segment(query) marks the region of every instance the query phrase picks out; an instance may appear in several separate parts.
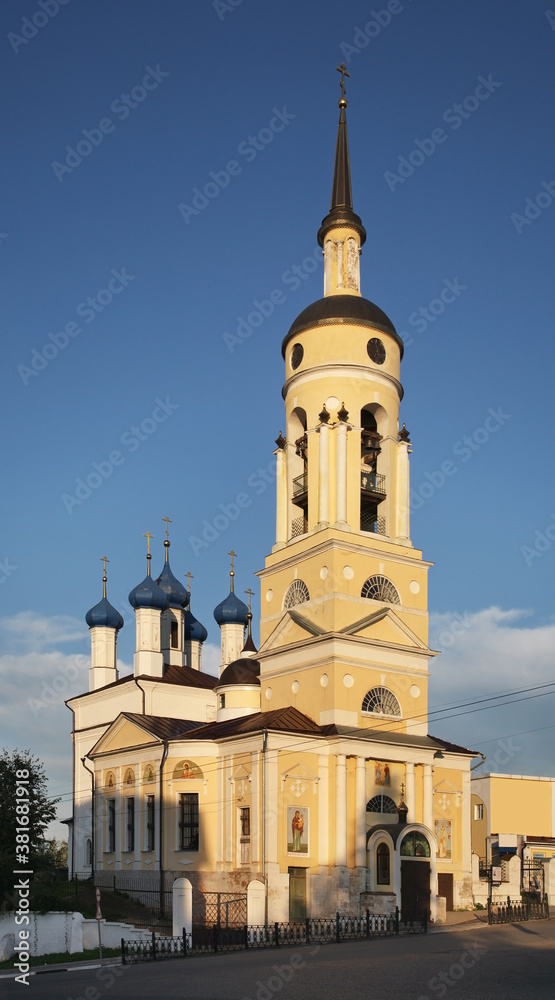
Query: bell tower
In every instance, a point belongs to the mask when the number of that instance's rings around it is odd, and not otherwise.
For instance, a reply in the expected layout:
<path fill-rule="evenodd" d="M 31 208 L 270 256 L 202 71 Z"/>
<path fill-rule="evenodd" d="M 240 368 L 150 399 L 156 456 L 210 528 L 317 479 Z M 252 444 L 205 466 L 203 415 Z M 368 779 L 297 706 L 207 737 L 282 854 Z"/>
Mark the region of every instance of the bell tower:
<path fill-rule="evenodd" d="M 367 233 L 353 206 L 346 114 L 345 77 L 349 75 L 342 63 L 339 115 L 330 211 L 323 220 L 317 235 L 324 257 L 324 296 L 301 312 L 283 339 L 285 432 L 276 439 L 276 541 L 262 573 L 261 662 L 262 707 L 269 709 L 291 703 L 320 722 L 341 722 L 364 727 L 376 723 L 376 712 L 360 715 L 365 695 L 376 687 L 391 692 L 398 707 L 393 728 L 425 731 L 428 645 L 427 616 L 427 564 L 411 543 L 409 519 L 409 433 L 398 421 L 403 391 L 399 375 L 404 344 L 387 315 L 360 292 L 360 257 Z M 295 642 L 295 666 L 291 667 L 291 645 Z"/>

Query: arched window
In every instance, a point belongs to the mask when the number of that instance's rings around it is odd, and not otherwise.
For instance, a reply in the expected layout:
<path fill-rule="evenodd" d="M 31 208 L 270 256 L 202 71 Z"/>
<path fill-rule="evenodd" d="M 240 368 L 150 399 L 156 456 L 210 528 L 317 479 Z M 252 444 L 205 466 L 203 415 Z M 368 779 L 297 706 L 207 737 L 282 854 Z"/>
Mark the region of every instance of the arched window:
<path fill-rule="evenodd" d="M 310 600 L 310 597 L 308 589 L 305 583 L 301 580 L 294 580 L 292 584 L 289 587 L 285 595 L 283 605 L 284 610 L 286 610 L 300 604 Z"/>
<path fill-rule="evenodd" d="M 371 714 L 392 717 L 401 717 L 401 707 L 396 697 L 389 689 L 380 686 L 372 689 L 366 694 L 363 700 L 361 708 L 363 712 Z"/>
<path fill-rule="evenodd" d="M 423 834 L 417 831 L 410 831 L 403 839 L 400 846 L 400 855 L 406 857 L 417 857 L 430 858 L 430 846 L 427 839 Z"/>
<path fill-rule="evenodd" d="M 382 842 L 378 846 L 376 852 L 376 881 L 377 885 L 389 885 L 391 880 L 390 875 L 390 849 L 388 845 Z"/>
<path fill-rule="evenodd" d="M 92 865 L 92 842 L 90 838 L 87 838 L 85 846 L 85 862 L 86 866 L 91 867 Z"/>
<path fill-rule="evenodd" d="M 361 592 L 361 597 L 373 600 L 381 601 L 393 604 L 400 604 L 400 599 L 398 591 L 392 582 L 382 575 L 375 575 L 368 578 L 363 585 Z"/>
<path fill-rule="evenodd" d="M 366 811 L 381 814 L 397 814 L 397 807 L 393 799 L 386 795 L 379 794 L 370 799 L 366 806 Z"/>

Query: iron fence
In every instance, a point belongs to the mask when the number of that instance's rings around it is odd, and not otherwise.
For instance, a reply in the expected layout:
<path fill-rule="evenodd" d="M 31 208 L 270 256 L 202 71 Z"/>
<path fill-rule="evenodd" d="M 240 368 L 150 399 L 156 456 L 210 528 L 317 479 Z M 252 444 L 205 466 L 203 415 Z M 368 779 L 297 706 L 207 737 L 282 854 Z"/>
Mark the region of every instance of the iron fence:
<path fill-rule="evenodd" d="M 508 923 L 540 919 L 549 919 L 550 915 L 548 899 L 546 894 L 541 900 L 524 899 L 513 901 L 508 896 L 505 904 L 499 904 L 488 902 L 488 924 Z"/>
<path fill-rule="evenodd" d="M 397 936 L 401 933 L 427 933 L 427 913 L 419 913 L 401 916 L 398 907 L 394 914 L 371 914 L 369 910 L 361 917 L 344 916 L 339 914 L 329 919 L 308 918 L 304 921 L 290 922 L 278 922 L 266 925 L 193 926 L 192 932 L 183 931 L 181 935 L 173 937 L 162 937 L 153 932 L 151 938 L 145 941 L 127 941 L 121 938 L 122 964 L 171 958 L 184 958 L 190 955 L 254 949 L 333 943 L 389 936 Z"/>

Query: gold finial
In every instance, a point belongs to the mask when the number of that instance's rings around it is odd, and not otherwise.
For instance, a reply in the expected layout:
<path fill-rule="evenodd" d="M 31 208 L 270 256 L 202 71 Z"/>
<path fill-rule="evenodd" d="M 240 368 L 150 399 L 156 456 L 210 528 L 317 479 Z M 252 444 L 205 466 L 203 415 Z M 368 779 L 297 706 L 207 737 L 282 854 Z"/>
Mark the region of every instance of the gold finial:
<path fill-rule="evenodd" d="M 188 573 L 183 575 L 187 578 L 188 582 L 188 590 L 190 594 L 191 590 L 190 582 L 194 577 L 189 571 Z"/>
<path fill-rule="evenodd" d="M 147 538 L 147 575 L 150 575 L 150 562 L 152 557 L 150 551 L 150 541 L 154 536 L 148 531 L 142 536 Z"/>
<path fill-rule="evenodd" d="M 346 107 L 347 105 L 345 94 L 346 94 L 345 87 L 345 76 L 350 77 L 350 73 L 348 72 L 344 62 L 340 66 L 336 67 L 337 71 L 341 73 L 341 79 L 340 83 L 341 89 L 340 107 L 342 106 Z"/>
<path fill-rule="evenodd" d="M 230 588 L 233 593 L 234 591 L 234 578 L 235 574 L 234 569 L 234 560 L 238 555 L 232 550 L 227 554 L 231 556 L 231 565 L 230 576 L 231 580 L 230 581 L 231 585 Z"/>
<path fill-rule="evenodd" d="M 401 795 L 402 799 L 404 799 L 405 793 L 405 784 L 403 783 L 401 783 Z"/>
<path fill-rule="evenodd" d="M 164 541 L 165 555 L 165 562 L 167 563 L 169 560 L 169 550 L 170 544 L 169 537 L 168 524 L 173 522 L 167 516 L 161 519 L 166 522 L 166 527 L 165 529 L 166 533 L 166 537 Z"/>
<path fill-rule="evenodd" d="M 101 557 L 101 561 L 104 563 L 103 570 L 103 598 L 106 598 L 107 595 L 106 590 L 107 575 L 106 572 L 106 563 L 110 561 L 107 557 Z"/>
<path fill-rule="evenodd" d="M 250 588 L 244 592 L 248 595 L 248 608 L 250 614 L 251 612 L 251 600 L 254 595 L 255 597 L 255 592 L 253 592 Z"/>

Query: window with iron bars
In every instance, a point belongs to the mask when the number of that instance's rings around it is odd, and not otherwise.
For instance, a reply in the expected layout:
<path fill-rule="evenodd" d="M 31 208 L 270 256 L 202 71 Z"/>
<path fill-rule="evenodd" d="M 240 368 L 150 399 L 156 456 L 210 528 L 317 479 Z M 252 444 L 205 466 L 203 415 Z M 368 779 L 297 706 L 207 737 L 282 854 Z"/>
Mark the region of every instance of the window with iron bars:
<path fill-rule="evenodd" d="M 181 793 L 179 803 L 180 820 L 179 821 L 179 849 L 187 851 L 197 851 L 199 848 L 199 800 L 198 793 Z"/>
<path fill-rule="evenodd" d="M 146 851 L 153 851 L 155 846 L 155 797 L 152 793 L 147 796 L 146 807 Z"/>

